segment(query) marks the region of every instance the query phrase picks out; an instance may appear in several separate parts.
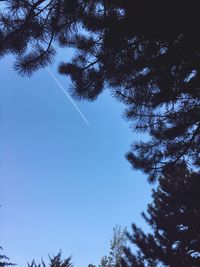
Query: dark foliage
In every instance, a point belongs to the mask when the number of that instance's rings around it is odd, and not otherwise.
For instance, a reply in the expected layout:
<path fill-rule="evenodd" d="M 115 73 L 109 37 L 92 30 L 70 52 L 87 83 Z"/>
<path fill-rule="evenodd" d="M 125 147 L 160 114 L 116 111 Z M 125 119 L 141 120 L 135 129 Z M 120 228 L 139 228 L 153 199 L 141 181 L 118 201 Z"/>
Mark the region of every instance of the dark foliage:
<path fill-rule="evenodd" d="M 79 11 L 79 8 L 81 13 L 81 7 L 76 8 L 77 1 L 64 1 L 54 0 L 50 1 L 42 0 L 33 1 L 29 0 L 22 0 L 16 1 L 14 0 L 2 1 L 6 3 L 6 7 L 1 14 L 0 19 L 0 56 L 8 53 L 12 53 L 16 55 L 16 61 L 14 68 L 22 75 L 30 75 L 31 73 L 39 68 L 44 67 L 51 63 L 55 54 L 55 49 L 53 46 L 54 41 L 58 41 L 66 34 L 68 35 L 75 25 Z M 67 2 L 71 3 L 68 8 Z"/>
<path fill-rule="evenodd" d="M 178 166 L 165 168 L 162 176 L 159 180 L 159 185 L 157 189 L 153 191 L 153 203 L 148 206 L 147 214 L 143 213 L 143 216 L 145 220 L 152 229 L 152 233 L 146 234 L 134 224 L 132 226 L 133 233 L 128 235 L 130 242 L 136 246 L 136 252 L 132 253 L 129 247 L 125 249 L 126 258 L 122 260 L 122 267 L 157 267 L 161 266 L 172 267 L 195 267 L 200 266 L 200 197 L 199 193 L 200 183 L 200 173 L 190 172 L 187 170 L 184 164 L 179 164 Z"/>
<path fill-rule="evenodd" d="M 68 258 L 64 260 L 61 259 L 61 252 L 59 252 L 56 256 L 52 257 L 49 257 L 50 261 L 47 266 L 42 259 L 42 262 L 38 264 L 33 260 L 31 264 L 28 264 L 28 267 L 48 267 L 46 266 L 53 267 L 73 267 L 73 264 L 71 262 L 71 257 Z"/>
<path fill-rule="evenodd" d="M 0 253 L 0 267 L 12 266 L 16 265 L 10 262 L 8 257 L 4 255 L 1 255 Z M 1 250 L 2 250 L 1 246 L 0 249 Z"/>
<path fill-rule="evenodd" d="M 44 67 L 52 61 L 55 51 L 53 44 L 68 48 L 73 47 L 77 50 L 71 62 L 60 64 L 59 70 L 61 74 L 70 75 L 73 83 L 71 91 L 74 96 L 83 99 L 95 100 L 105 87 L 110 87 L 114 96 L 126 104 L 126 117 L 134 122 L 134 130 L 149 134 L 150 138 L 147 142 L 134 143 L 131 152 L 126 155 L 134 168 L 140 169 L 149 175 L 149 181 L 155 180 L 164 166 L 177 162 L 181 159 L 200 167 L 199 145 L 200 141 L 200 90 L 199 86 L 200 56 L 200 39 L 197 33 L 197 27 L 199 20 L 197 1 L 193 1 L 189 4 L 183 1 L 170 2 L 139 0 L 116 1 L 106 0 L 47 0 L 23 1 L 7 0 L 8 11 L 3 13 L 0 18 L 0 54 L 12 53 L 16 54 L 17 60 L 14 68 L 21 74 L 30 74 L 39 68 Z"/>

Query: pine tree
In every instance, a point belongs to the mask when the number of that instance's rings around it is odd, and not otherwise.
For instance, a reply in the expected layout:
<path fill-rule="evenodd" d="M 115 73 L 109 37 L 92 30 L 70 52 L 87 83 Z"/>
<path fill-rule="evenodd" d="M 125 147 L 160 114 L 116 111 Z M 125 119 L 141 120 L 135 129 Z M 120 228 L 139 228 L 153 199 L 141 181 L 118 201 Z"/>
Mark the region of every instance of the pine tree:
<path fill-rule="evenodd" d="M 0 15 L 0 55 L 14 53 L 16 57 L 15 69 L 21 74 L 29 75 L 34 71 L 51 63 L 56 52 L 55 45 L 66 48 L 73 47 L 76 51 L 70 62 L 60 64 L 59 70 L 62 75 L 70 75 L 72 81 L 71 94 L 81 99 L 95 100 L 106 87 L 111 89 L 113 96 L 126 104 L 126 118 L 132 121 L 135 131 L 147 133 L 150 137 L 148 141 L 133 144 L 131 152 L 126 156 L 134 168 L 140 169 L 149 175 L 149 180 L 153 181 L 158 178 L 164 166 L 183 160 L 198 167 L 200 166 L 200 152 L 199 148 L 200 138 L 200 91 L 199 87 L 200 55 L 200 43 L 197 28 L 199 24 L 198 3 L 194 1 L 189 4 L 183 1 L 169 2 L 139 0 L 116 1 L 106 0 L 32 0 L 23 1 L 7 0 L 6 5 L 9 9 Z"/>
<path fill-rule="evenodd" d="M 121 267 L 120 263 L 121 259 L 124 255 L 124 246 L 125 246 L 127 242 L 127 238 L 126 233 L 127 235 L 127 229 L 121 227 L 117 225 L 113 228 L 113 236 L 111 240 L 110 241 L 110 251 L 108 257 L 107 255 L 102 257 L 98 266 L 99 267 Z M 96 267 L 96 265 L 90 264 L 89 263 L 88 267 Z"/>
<path fill-rule="evenodd" d="M 3 255 L 0 254 L 0 267 L 12 266 L 16 264 L 11 263 L 9 260 L 10 260 L 7 256 Z M 1 250 L 2 250 L 1 246 L 0 249 Z"/>
<path fill-rule="evenodd" d="M 38 264 L 35 264 L 37 263 L 33 260 L 29 265 L 28 263 L 28 267 L 47 267 L 45 266 L 54 267 L 73 267 L 72 263 L 71 262 L 71 257 L 68 258 L 64 260 L 61 259 L 61 252 L 59 252 L 56 256 L 52 257 L 49 257 L 50 262 L 49 262 L 47 266 L 42 259 L 42 262 Z"/>
<path fill-rule="evenodd" d="M 130 241 L 137 249 L 132 253 L 130 248 L 125 248 L 126 257 L 122 261 L 122 267 L 157 267 L 161 266 L 172 267 L 196 267 L 200 266 L 200 198 L 199 194 L 200 182 L 200 173 L 189 171 L 184 164 L 179 163 L 178 166 L 172 166 L 164 169 L 163 174 L 159 180 L 159 184 L 157 189 L 153 191 L 153 202 L 148 207 L 147 213 L 142 213 L 145 220 L 153 231 L 147 234 L 134 224 L 132 226 L 133 233 L 129 233 L 128 237 Z"/>

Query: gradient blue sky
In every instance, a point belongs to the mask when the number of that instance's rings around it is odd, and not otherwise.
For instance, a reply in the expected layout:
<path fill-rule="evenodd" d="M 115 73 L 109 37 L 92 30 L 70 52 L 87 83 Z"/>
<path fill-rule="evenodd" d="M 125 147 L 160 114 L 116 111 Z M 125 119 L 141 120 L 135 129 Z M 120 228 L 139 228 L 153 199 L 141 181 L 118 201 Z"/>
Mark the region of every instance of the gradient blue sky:
<path fill-rule="evenodd" d="M 81 102 L 77 103 L 91 125 L 87 126 L 80 116 L 45 70 L 40 70 L 30 78 L 21 78 L 12 69 L 12 58 L 7 57 L 0 61 L 0 127 L 1 131 L 0 146 L 0 213 L 0 245 L 4 247 L 4 252 L 19 266 L 24 266 L 34 258 L 38 261 L 42 258 L 46 260 L 48 254 L 53 255 L 62 249 L 64 257 L 72 255 L 75 266 L 86 266 L 90 263 L 98 264 L 101 257 L 109 252 L 110 240 L 112 236 L 112 229 L 116 224 L 130 228 L 132 222 L 145 226 L 140 214 L 145 208 L 150 199 L 150 187 L 141 173 L 132 170 L 124 155 L 129 149 L 131 142 L 139 137 L 132 133 L 127 122 L 122 117 L 123 105 L 112 99 L 108 92 L 103 93 L 95 102 Z M 58 75 L 54 64 L 51 70 L 67 90 L 70 82 L 65 78 Z M 65 53 L 60 53 L 58 59 L 64 57 Z"/>

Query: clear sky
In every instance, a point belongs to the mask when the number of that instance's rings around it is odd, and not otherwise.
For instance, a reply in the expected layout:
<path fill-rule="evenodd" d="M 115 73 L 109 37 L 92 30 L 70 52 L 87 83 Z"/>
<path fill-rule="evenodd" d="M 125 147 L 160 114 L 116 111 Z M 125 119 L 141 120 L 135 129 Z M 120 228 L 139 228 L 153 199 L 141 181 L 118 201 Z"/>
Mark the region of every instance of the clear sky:
<path fill-rule="evenodd" d="M 72 254 L 75 267 L 86 267 L 90 263 L 98 264 L 101 257 L 108 253 L 113 228 L 116 224 L 130 228 L 132 222 L 145 226 L 140 214 L 145 208 L 150 199 L 150 188 L 145 177 L 139 172 L 133 171 L 124 156 L 129 149 L 132 141 L 139 137 L 132 133 L 128 123 L 122 118 L 123 105 L 112 99 L 108 92 L 104 93 L 93 103 L 85 101 L 77 103 L 82 112 L 90 123 L 89 127 L 75 109 L 46 70 L 40 70 L 30 78 L 22 78 L 13 71 L 11 63 L 12 59 L 8 57 L 0 61 L 0 180 L 0 234 L 1 238 L 0 245 L 12 261 L 23 267 L 34 258 L 38 261 L 42 258 L 47 259 L 47 254 L 54 255 L 62 248 L 64 258 Z M 58 75 L 55 64 L 51 70 L 67 90 L 70 82 L 64 77 Z"/>

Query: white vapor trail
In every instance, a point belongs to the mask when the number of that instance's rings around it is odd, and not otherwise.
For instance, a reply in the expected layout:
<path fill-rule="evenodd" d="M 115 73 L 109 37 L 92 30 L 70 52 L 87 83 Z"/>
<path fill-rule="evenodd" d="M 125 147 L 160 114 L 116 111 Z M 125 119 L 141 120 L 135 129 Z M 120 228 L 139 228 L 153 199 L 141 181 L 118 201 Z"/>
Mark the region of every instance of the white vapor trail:
<path fill-rule="evenodd" d="M 48 69 L 46 69 L 49 74 L 53 79 L 59 87 L 61 90 L 71 103 L 82 118 L 84 121 L 88 126 L 90 125 L 88 121 L 81 111 L 77 105 L 71 97 L 66 91 L 64 88 L 52 72 Z"/>

